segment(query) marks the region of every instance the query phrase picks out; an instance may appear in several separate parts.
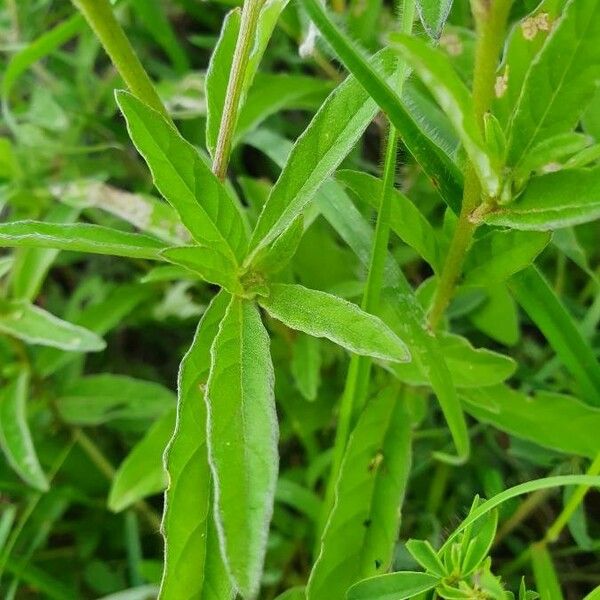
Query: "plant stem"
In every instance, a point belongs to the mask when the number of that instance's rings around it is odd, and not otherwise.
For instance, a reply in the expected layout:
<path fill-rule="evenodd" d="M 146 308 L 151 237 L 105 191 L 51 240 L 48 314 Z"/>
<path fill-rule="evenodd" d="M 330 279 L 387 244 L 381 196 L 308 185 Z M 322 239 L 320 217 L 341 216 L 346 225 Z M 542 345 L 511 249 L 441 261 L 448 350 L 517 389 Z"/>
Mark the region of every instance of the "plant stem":
<path fill-rule="evenodd" d="M 221 181 L 225 179 L 235 131 L 240 101 L 244 87 L 247 65 L 263 0 L 245 0 L 243 7 L 239 31 L 228 82 L 213 163 L 213 171 Z"/>
<path fill-rule="evenodd" d="M 483 117 L 489 109 L 492 100 L 497 66 L 504 39 L 504 35 L 512 0 L 471 0 L 472 8 L 476 23 L 477 41 L 475 52 L 475 62 L 472 93 L 476 118 L 483 131 Z M 481 185 L 470 162 L 466 169 L 461 210 L 448 253 L 440 278 L 428 318 L 431 329 L 436 330 L 452 297 L 457 280 L 460 275 L 466 254 L 472 240 L 476 225 L 470 222 L 469 217 L 481 202 Z"/>
<path fill-rule="evenodd" d="M 71 0 L 83 15 L 101 43 L 121 77 L 131 92 L 141 100 L 170 120 L 170 116 L 158 95 L 153 84 L 115 16 L 109 0 Z"/>
<path fill-rule="evenodd" d="M 367 312 L 376 313 L 379 308 L 390 234 L 390 216 L 397 165 L 398 135 L 396 129 L 390 124 L 386 147 L 382 191 L 365 290 L 361 306 Z M 351 359 L 342 396 L 334 445 L 332 465 L 327 487 L 320 526 L 322 531 L 332 505 L 338 478 L 347 443 L 354 420 L 365 404 L 368 392 L 372 362 L 368 357 L 353 355 Z M 411 34 L 415 10 L 415 0 L 404 0 L 401 15 L 401 32 Z M 399 61 L 397 68 L 398 77 L 397 94 L 401 94 L 406 71 L 405 64 Z"/>

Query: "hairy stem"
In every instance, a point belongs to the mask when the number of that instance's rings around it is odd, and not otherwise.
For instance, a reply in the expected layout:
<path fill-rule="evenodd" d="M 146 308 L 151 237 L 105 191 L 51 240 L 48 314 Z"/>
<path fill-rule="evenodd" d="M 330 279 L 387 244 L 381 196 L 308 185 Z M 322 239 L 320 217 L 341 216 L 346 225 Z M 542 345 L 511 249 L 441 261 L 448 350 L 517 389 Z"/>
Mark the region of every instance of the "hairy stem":
<path fill-rule="evenodd" d="M 491 105 L 498 61 L 503 44 L 505 31 L 512 0 L 471 0 L 476 25 L 477 37 L 473 83 L 473 98 L 475 114 L 483 131 L 483 118 Z M 461 210 L 448 253 L 440 278 L 428 318 L 431 329 L 436 330 L 451 299 L 476 227 L 468 218 L 481 202 L 481 187 L 472 165 L 468 164 L 466 170 Z"/>
<path fill-rule="evenodd" d="M 225 98 L 213 163 L 213 171 L 220 180 L 224 180 L 226 176 L 237 120 L 240 102 L 244 86 L 247 65 L 263 0 L 244 0 L 240 26 Z"/>
<path fill-rule="evenodd" d="M 385 155 L 382 191 L 365 290 L 363 295 L 362 308 L 367 312 L 376 313 L 379 308 L 390 234 L 390 218 L 397 164 L 398 136 L 396 129 L 390 124 Z M 371 358 L 355 355 L 351 359 L 342 397 L 334 447 L 332 467 L 327 487 L 325 501 L 323 508 L 321 529 L 333 503 L 334 493 L 347 443 L 353 423 L 366 402 L 372 364 Z M 415 0 L 404 0 L 401 15 L 401 31 L 408 34 L 412 31 L 415 9 Z M 406 72 L 405 64 L 399 61 L 397 91 L 401 94 Z"/>
<path fill-rule="evenodd" d="M 83 15 L 101 43 L 121 77 L 131 92 L 141 100 L 170 120 L 167 110 L 159 97 L 153 84 L 115 16 L 109 0 L 71 0 Z"/>

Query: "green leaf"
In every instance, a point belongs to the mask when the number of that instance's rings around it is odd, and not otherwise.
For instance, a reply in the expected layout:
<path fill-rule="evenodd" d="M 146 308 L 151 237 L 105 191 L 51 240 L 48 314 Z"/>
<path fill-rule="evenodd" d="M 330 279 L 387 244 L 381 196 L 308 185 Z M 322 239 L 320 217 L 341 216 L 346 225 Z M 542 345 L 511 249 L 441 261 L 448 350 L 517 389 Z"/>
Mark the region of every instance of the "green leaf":
<path fill-rule="evenodd" d="M 515 302 L 508 290 L 506 284 L 486 286 L 487 299 L 468 316 L 477 329 L 496 341 L 508 346 L 514 346 L 520 339 L 520 330 L 517 307 Z"/>
<path fill-rule="evenodd" d="M 540 598 L 544 600 L 563 600 L 563 596 L 559 582 L 558 575 L 552 562 L 552 558 L 545 544 L 540 543 L 531 545 L 531 559 L 537 590 L 540 594 Z"/>
<path fill-rule="evenodd" d="M 150 168 L 156 187 L 178 212 L 183 223 L 197 242 L 210 247 L 235 261 L 242 258 L 246 249 L 246 230 L 240 211 L 224 186 L 209 169 L 194 147 L 181 137 L 174 127 L 155 111 L 127 92 L 117 91 L 116 99 L 126 119 L 130 137 Z"/>
<path fill-rule="evenodd" d="M 4 385 L 0 393 L 0 444 L 4 453 L 6 460 L 19 476 L 29 485 L 43 492 L 49 489 L 48 481 L 40 465 L 33 443 L 26 416 L 26 405 L 29 392 L 29 374 L 23 369 L 12 381 Z"/>
<path fill-rule="evenodd" d="M 225 100 L 226 92 L 239 30 L 241 17 L 241 8 L 233 8 L 224 18 L 220 34 L 211 56 L 206 74 L 205 86 L 206 92 L 206 146 L 211 156 L 214 156 Z"/>
<path fill-rule="evenodd" d="M 250 242 L 251 251 L 267 245 L 289 227 L 312 199 L 322 184 L 333 172 L 356 143 L 377 112 L 377 106 L 353 77 L 349 77 L 339 85 L 323 104 L 304 132 L 296 142 L 286 164 L 272 190 L 260 216 Z M 373 69 L 383 71 L 388 78 L 394 70 L 391 52 L 381 52 L 372 58 Z"/>
<path fill-rule="evenodd" d="M 275 502 L 288 505 L 297 511 L 306 515 L 314 523 L 318 522 L 319 517 L 322 506 L 322 502 L 315 492 L 293 481 L 287 479 L 279 478 L 277 485 L 275 496 Z"/>
<path fill-rule="evenodd" d="M 303 4 L 311 18 L 347 68 L 386 114 L 401 136 L 404 144 L 428 177 L 443 199 L 455 212 L 459 212 L 462 194 L 462 178 L 457 168 L 436 144 L 432 142 L 415 119 L 408 112 L 394 91 L 376 70 L 353 45 L 351 41 L 336 27 L 318 0 L 305 0 Z"/>
<path fill-rule="evenodd" d="M 515 172 L 515 178 L 518 184 L 527 179 L 532 172 L 537 171 L 542 171 L 550 167 L 556 167 L 556 163 L 564 162 L 568 157 L 580 152 L 590 145 L 591 139 L 587 136 L 583 134 L 574 132 L 567 132 L 545 139 L 536 145 L 524 159 L 519 167 Z"/>
<path fill-rule="evenodd" d="M 436 395 L 448 424 L 459 456 L 438 455 L 439 458 L 453 462 L 461 462 L 468 458 L 470 442 L 462 408 L 449 370 L 437 339 L 429 334 L 426 325 L 426 316 L 410 285 L 397 265 L 390 257 L 386 266 L 386 286 L 390 288 L 383 300 L 383 313 L 387 324 L 404 340 L 411 351 L 412 361 L 420 365 L 422 369 L 428 372 L 431 385 Z M 322 213 L 342 239 L 347 243 L 365 267 L 369 265 L 372 244 L 373 230 L 358 211 L 346 194 L 332 181 L 323 188 L 317 204 Z"/>
<path fill-rule="evenodd" d="M 406 571 L 383 575 L 364 580 L 356 584 L 350 588 L 346 596 L 347 600 L 407 600 L 421 594 L 433 589 L 440 583 L 440 579 L 427 573 Z"/>
<path fill-rule="evenodd" d="M 159 384 L 120 375 L 103 374 L 83 377 L 69 383 L 56 400 L 56 406 L 62 419 L 69 423 L 81 425 L 98 425 L 116 419 L 154 419 L 162 415 L 174 405 L 175 398 L 173 393 Z"/>
<path fill-rule="evenodd" d="M 600 366 L 593 351 L 579 330 L 573 319 L 546 280 L 536 268 L 529 267 L 509 280 L 509 288 L 518 302 L 541 331 L 566 367 L 573 375 L 578 383 L 584 400 L 596 406 L 600 406 Z"/>
<path fill-rule="evenodd" d="M 511 231 L 493 231 L 476 240 L 470 250 L 464 265 L 464 278 L 463 285 L 472 286 L 499 284 L 518 272 L 531 265 L 537 256 L 547 245 L 552 237 L 547 233 Z"/>
<path fill-rule="evenodd" d="M 437 271 L 441 266 L 441 258 L 434 228 L 409 198 L 398 190 L 394 188 L 390 217 L 390 225 L 395 234 L 403 241 L 410 246 Z M 382 195 L 382 180 L 366 173 L 348 170 L 341 170 L 336 173 L 336 179 L 351 190 L 356 196 L 365 201 L 378 211 Z"/>
<path fill-rule="evenodd" d="M 417 0 L 416 5 L 419 16 L 422 23 L 429 36 L 435 40 L 439 39 L 443 28 L 452 7 L 453 0 Z"/>
<path fill-rule="evenodd" d="M 132 284 L 117 287 L 108 293 L 106 297 L 87 305 L 73 320 L 75 324 L 99 335 L 103 335 L 123 321 L 133 310 L 152 295 L 152 291 L 145 286 Z M 50 375 L 78 357 L 56 348 L 45 347 L 38 350 L 35 359 L 35 367 L 37 372 L 44 376 Z"/>
<path fill-rule="evenodd" d="M 564 170 L 531 179 L 525 191 L 513 202 L 507 205 L 501 205 L 481 215 L 482 220 L 491 225 L 505 226 L 515 229 L 545 231 L 562 228 L 595 220 L 600 218 L 600 167 L 588 170 Z"/>
<path fill-rule="evenodd" d="M 307 588 L 307 600 L 343 600 L 348 587 L 362 578 L 387 571 L 390 565 L 400 522 L 400 511 L 410 470 L 411 456 L 411 442 L 410 419 L 396 390 L 392 388 L 369 401 L 349 439 L 336 488 L 336 499 L 323 533 L 318 557 L 312 570 Z"/>
<path fill-rule="evenodd" d="M 228 570 L 236 587 L 244 598 L 252 598 L 258 593 L 273 505 L 278 466 L 278 429 L 273 390 L 273 371 L 269 351 L 269 339 L 255 304 L 233 297 L 211 348 L 211 368 L 206 390 L 206 399 L 208 410 L 208 440 L 210 463 L 215 485 L 215 510 L 220 543 Z"/>
<path fill-rule="evenodd" d="M 304 230 L 304 220 L 303 215 L 299 215 L 292 223 L 289 228 L 272 242 L 269 246 L 261 248 L 251 263 L 251 267 L 260 272 L 268 274 L 274 274 L 285 268 L 296 252 L 300 243 Z"/>
<path fill-rule="evenodd" d="M 108 508 L 114 512 L 119 512 L 127 508 L 144 498 L 161 492 L 166 488 L 167 478 L 162 459 L 165 448 L 172 434 L 175 423 L 175 410 L 169 410 L 161 418 L 157 420 L 140 441 L 133 447 L 117 470 L 112 480 L 108 500 Z"/>
<path fill-rule="evenodd" d="M 455 71 L 450 61 L 445 54 L 429 46 L 419 38 L 396 33 L 390 36 L 390 42 L 393 48 L 398 50 L 415 70 L 452 123 L 462 142 L 483 187 L 489 196 L 497 197 L 500 187 L 500 177 L 491 160 L 476 117 L 472 98 L 470 93 Z"/>
<path fill-rule="evenodd" d="M 550 392 L 539 391 L 533 395 L 511 389 L 507 386 L 500 385 L 491 387 L 466 389 L 461 391 L 466 410 L 475 418 L 510 434 L 562 453 L 587 457 L 593 459 L 600 453 L 600 443 L 597 433 L 600 422 L 600 409 L 591 407 L 571 396 Z"/>
<path fill-rule="evenodd" d="M 48 248 L 155 260 L 160 260 L 159 253 L 164 247 L 164 243 L 145 235 L 125 232 L 110 228 L 97 225 L 78 223 L 73 224 L 65 223 L 53 223 L 34 221 L 19 221 L 0 224 L 0 246 L 9 247 Z"/>
<path fill-rule="evenodd" d="M 237 266 L 229 257 L 210 247 L 204 246 L 182 246 L 164 249 L 160 255 L 172 263 L 186 268 L 198 274 L 203 280 L 220 286 L 234 294 L 241 294 L 243 290 L 237 275 Z"/>
<path fill-rule="evenodd" d="M 583 600 L 598 600 L 600 597 L 600 586 L 594 588 L 588 595 L 587 594 Z"/>
<path fill-rule="evenodd" d="M 180 366 L 178 381 L 178 402 L 176 427 L 165 453 L 165 464 L 169 483 L 165 496 L 165 509 L 162 528 L 165 539 L 165 562 L 160 597 L 164 600 L 179 600 L 183 598 L 197 598 L 201 600 L 233 598 L 233 592 L 221 558 L 212 511 L 211 479 L 206 442 L 206 407 L 203 397 L 203 390 L 208 378 L 210 363 L 210 348 L 231 297 L 225 292 L 220 292 L 212 301 L 200 321 L 193 341 Z"/>
<path fill-rule="evenodd" d="M 438 555 L 438 554 L 428 541 L 424 540 L 410 539 L 406 542 L 406 547 L 408 551 L 416 561 L 430 573 L 441 578 L 447 575 L 446 569 Z"/>
<path fill-rule="evenodd" d="M 279 320 L 289 327 L 316 337 L 324 337 L 332 341 L 354 353 L 395 362 L 409 361 L 410 356 L 403 342 L 378 318 L 363 311 L 356 305 L 322 291 L 312 290 L 296 284 L 271 284 L 269 296 L 259 298 L 259 302 L 271 316 Z"/>
<path fill-rule="evenodd" d="M 283 110 L 317 110 L 332 90 L 333 86 L 330 82 L 310 76 L 282 73 L 257 73 L 255 81 L 248 93 L 247 97 L 238 117 L 234 142 L 241 140 L 246 134 L 254 129 L 270 116 Z"/>
<path fill-rule="evenodd" d="M 543 0 L 535 6 L 533 11 L 514 23 L 507 40 L 503 60 L 495 87 L 495 97 L 493 101 L 493 112 L 505 129 L 508 122 L 518 101 L 523 86 L 523 82 L 533 61 L 543 45 L 560 15 L 567 0 Z"/>
<path fill-rule="evenodd" d="M 166 202 L 147 194 L 139 193 L 131 193 L 96 180 L 81 179 L 62 184 L 56 184 L 52 186 L 51 191 L 58 200 L 76 209 L 95 208 L 118 217 L 141 231 L 151 235 L 170 244 L 190 242 L 190 234 L 182 224 L 176 211 Z"/>
<path fill-rule="evenodd" d="M 12 294 L 17 299 L 31 300 L 37 296 L 48 272 L 59 253 L 57 249 L 47 248 L 23 248 L 15 253 L 15 260 L 11 276 Z M 46 216 L 47 221 L 65 224 L 76 220 L 80 211 L 71 207 L 57 205 L 52 207 Z"/>
<path fill-rule="evenodd" d="M 10 301 L 0 300 L 0 332 L 6 333 L 24 341 L 29 344 L 48 346 L 71 352 L 90 352 L 104 350 L 105 342 L 94 333 L 80 326 L 62 320 L 39 307 L 23 301 Z"/>
<path fill-rule="evenodd" d="M 311 336 L 299 333 L 294 341 L 292 359 L 290 367 L 296 386 L 304 398 L 310 401 L 316 400 L 321 379 L 320 374 L 322 359 L 319 340 Z"/>
<path fill-rule="evenodd" d="M 475 349 L 465 337 L 442 332 L 438 336 L 439 348 L 443 355 L 454 384 L 458 388 L 484 387 L 499 384 L 514 374 L 517 364 L 512 358 L 485 348 Z M 399 380 L 414 385 L 431 385 L 431 376 L 427 363 L 420 361 L 414 361 L 410 363 L 390 365 L 389 369 Z"/>
<path fill-rule="evenodd" d="M 461 575 L 463 578 L 469 575 L 479 567 L 484 561 L 488 555 L 493 544 L 497 529 L 498 521 L 498 510 L 493 510 L 480 520 L 475 531 L 467 545 L 461 567 Z"/>
<path fill-rule="evenodd" d="M 183 74 L 191 68 L 185 52 L 182 47 L 166 13 L 166 7 L 158 0 L 133 0 L 132 7 L 142 20 L 144 25 L 148 30 L 156 42 L 160 45 L 167 55 L 177 73 Z"/>
<path fill-rule="evenodd" d="M 534 146 L 546 138 L 572 130 L 596 91 L 596 82 L 600 75 L 600 46 L 595 41 L 600 38 L 600 0 L 591 0 L 584 2 L 570 0 L 536 59 L 532 62 L 526 77 L 509 127 L 507 160 L 510 165 L 518 165 Z"/>

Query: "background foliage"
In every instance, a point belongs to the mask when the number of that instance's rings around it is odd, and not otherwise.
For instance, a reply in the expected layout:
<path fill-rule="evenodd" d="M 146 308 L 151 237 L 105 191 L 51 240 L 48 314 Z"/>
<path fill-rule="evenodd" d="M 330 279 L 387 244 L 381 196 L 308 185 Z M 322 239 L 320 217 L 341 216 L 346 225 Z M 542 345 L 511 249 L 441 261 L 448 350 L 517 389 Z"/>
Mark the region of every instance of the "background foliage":
<path fill-rule="evenodd" d="M 580 599 L 600 585 L 598 494 L 591 489 L 600 471 L 599 261 L 600 171 L 600 0 L 493 1 L 495 30 L 486 33 L 466 0 L 405 3 L 404 21 L 382 0 L 335 0 L 332 20 L 315 0 L 258 2 L 255 16 L 229 2 L 117 0 L 112 9 L 158 91 L 137 75 L 133 63 L 109 57 L 77 8 L 65 0 L 6 0 L 1 6 L 0 247 L 0 285 L 0 593 L 3 598 L 155 598 L 162 580 L 162 598 L 280 598 L 506 598 L 510 589 L 518 598 Z M 239 110 L 222 153 L 227 90 L 238 35 L 253 17 L 255 26 L 238 89 Z M 160 529 L 167 480 L 161 457 L 170 438 L 165 519 L 167 564 Z M 491 64 L 474 66 L 487 50 Z M 394 574 L 360 583 L 390 569 Z"/>

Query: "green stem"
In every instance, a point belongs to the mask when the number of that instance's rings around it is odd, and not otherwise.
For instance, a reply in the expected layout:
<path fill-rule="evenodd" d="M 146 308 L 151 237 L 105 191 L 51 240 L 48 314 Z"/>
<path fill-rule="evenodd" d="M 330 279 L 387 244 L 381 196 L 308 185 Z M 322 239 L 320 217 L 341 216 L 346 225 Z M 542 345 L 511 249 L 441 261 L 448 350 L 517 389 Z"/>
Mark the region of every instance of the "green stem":
<path fill-rule="evenodd" d="M 131 92 L 141 100 L 170 120 L 167 110 L 158 95 L 153 84 L 115 16 L 109 0 L 71 0 L 83 15 L 101 43 L 121 77 Z"/>
<path fill-rule="evenodd" d="M 245 0 L 243 7 L 239 31 L 232 63 L 218 135 L 213 163 L 213 171 L 219 179 L 224 180 L 226 176 L 235 130 L 240 102 L 244 86 L 244 81 L 249 57 L 263 0 Z"/>
<path fill-rule="evenodd" d="M 390 125 L 386 147 L 382 191 L 365 290 L 361 307 L 367 312 L 376 313 L 379 309 L 390 235 L 390 216 L 397 165 L 398 135 L 394 126 Z M 354 420 L 365 404 L 368 392 L 372 363 L 370 358 L 356 355 L 352 355 L 342 396 L 334 446 L 331 471 L 328 481 L 320 525 L 322 531 L 332 506 L 336 487 L 347 443 Z M 408 34 L 412 31 L 415 9 L 415 0 L 404 0 L 401 15 L 401 31 Z M 405 65 L 400 61 L 397 70 L 398 75 L 397 94 L 401 94 L 406 71 Z"/>
<path fill-rule="evenodd" d="M 512 0 L 471 0 L 472 8 L 476 24 L 477 40 L 475 52 L 475 62 L 472 91 L 475 115 L 483 131 L 483 118 L 491 105 L 498 61 L 504 40 L 505 31 Z M 461 210 L 448 253 L 440 278 L 428 318 L 431 329 L 436 330 L 450 302 L 476 227 L 468 218 L 481 202 L 481 187 L 472 165 L 468 164 L 466 171 Z"/>

